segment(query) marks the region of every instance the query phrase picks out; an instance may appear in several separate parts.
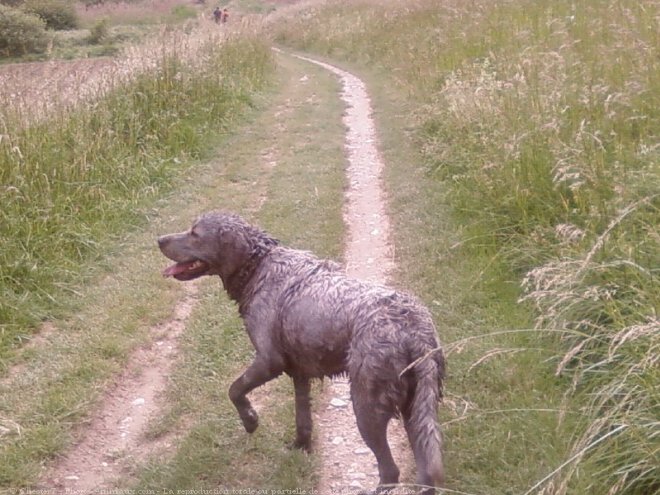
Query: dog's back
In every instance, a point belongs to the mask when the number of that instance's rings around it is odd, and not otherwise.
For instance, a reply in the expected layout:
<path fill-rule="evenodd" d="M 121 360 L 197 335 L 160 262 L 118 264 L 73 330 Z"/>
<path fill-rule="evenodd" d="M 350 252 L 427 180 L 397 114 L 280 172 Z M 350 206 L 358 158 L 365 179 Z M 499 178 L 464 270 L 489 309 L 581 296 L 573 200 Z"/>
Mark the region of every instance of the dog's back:
<path fill-rule="evenodd" d="M 389 288 L 348 277 L 337 263 L 319 258 L 308 252 L 278 246 L 263 260 L 246 292 L 246 298 L 241 301 L 241 314 L 249 319 L 257 313 L 261 324 L 258 328 L 248 325 L 248 329 L 266 333 L 278 350 L 287 358 L 288 373 L 301 373 L 311 377 L 331 376 L 350 371 L 351 362 L 360 362 L 364 368 L 372 367 L 372 375 L 381 377 L 385 380 L 397 380 L 399 375 L 419 354 L 438 347 L 436 332 L 429 311 L 412 297 Z M 393 400 L 397 407 L 404 405 L 403 399 Z"/>

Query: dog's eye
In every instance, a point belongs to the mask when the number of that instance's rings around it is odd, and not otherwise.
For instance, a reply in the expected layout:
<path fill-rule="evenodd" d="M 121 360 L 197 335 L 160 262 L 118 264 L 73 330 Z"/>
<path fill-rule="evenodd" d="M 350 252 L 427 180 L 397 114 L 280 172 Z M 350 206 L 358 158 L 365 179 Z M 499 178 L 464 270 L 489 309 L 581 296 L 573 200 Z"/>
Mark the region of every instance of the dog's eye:
<path fill-rule="evenodd" d="M 195 238 L 199 237 L 199 235 L 195 230 L 191 230 L 190 234 L 191 236 L 191 237 Z"/>

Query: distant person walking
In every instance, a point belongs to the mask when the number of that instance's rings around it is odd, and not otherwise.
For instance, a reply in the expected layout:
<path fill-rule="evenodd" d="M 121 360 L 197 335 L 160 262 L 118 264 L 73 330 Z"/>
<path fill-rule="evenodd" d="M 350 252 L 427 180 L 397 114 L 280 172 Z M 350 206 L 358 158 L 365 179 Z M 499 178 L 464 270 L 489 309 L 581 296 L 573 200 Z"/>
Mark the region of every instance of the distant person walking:
<path fill-rule="evenodd" d="M 223 14 L 220 8 L 219 7 L 215 7 L 212 14 L 213 16 L 213 18 L 216 23 L 220 23 L 222 20 Z"/>
<path fill-rule="evenodd" d="M 228 21 L 229 15 L 228 10 L 226 7 L 222 12 L 222 23 L 226 23 Z"/>

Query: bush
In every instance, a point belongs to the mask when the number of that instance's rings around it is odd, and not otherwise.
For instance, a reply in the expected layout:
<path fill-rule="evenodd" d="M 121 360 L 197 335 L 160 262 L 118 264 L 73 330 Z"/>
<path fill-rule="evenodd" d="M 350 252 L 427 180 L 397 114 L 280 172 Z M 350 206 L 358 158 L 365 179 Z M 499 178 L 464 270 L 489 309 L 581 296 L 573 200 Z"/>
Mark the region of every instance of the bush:
<path fill-rule="evenodd" d="M 95 44 L 99 44 L 107 40 L 109 33 L 109 29 L 108 20 L 104 18 L 97 21 L 91 29 L 90 34 L 88 39 L 90 43 Z"/>
<path fill-rule="evenodd" d="M 187 5 L 178 5 L 173 7 L 171 11 L 171 15 L 174 19 L 179 21 L 188 19 L 193 18 L 197 16 L 197 11 L 193 8 Z"/>
<path fill-rule="evenodd" d="M 106 2 L 103 0 L 83 0 L 79 3 L 82 3 L 85 7 L 87 9 L 101 5 L 102 5 Z"/>
<path fill-rule="evenodd" d="M 74 29 L 79 26 L 79 20 L 73 5 L 65 0 L 28 0 L 22 8 L 27 12 L 36 15 L 45 21 L 47 28 L 57 30 L 65 30 Z"/>
<path fill-rule="evenodd" d="M 49 39 L 44 21 L 37 17 L 7 6 L 0 4 L 0 56 L 9 57 L 13 57 L 22 56 L 29 53 L 41 53 L 45 51 L 47 47 Z"/>

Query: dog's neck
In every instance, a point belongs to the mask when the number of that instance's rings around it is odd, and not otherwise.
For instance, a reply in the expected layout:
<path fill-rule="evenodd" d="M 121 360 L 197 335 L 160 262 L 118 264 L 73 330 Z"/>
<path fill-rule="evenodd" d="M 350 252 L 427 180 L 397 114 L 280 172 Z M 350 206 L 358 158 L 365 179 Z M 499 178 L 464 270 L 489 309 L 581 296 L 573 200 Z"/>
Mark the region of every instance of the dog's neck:
<path fill-rule="evenodd" d="M 262 257 L 253 257 L 246 263 L 240 269 L 233 273 L 225 276 L 221 275 L 223 285 L 229 296 L 233 300 L 240 303 L 245 289 L 253 275 Z"/>
<path fill-rule="evenodd" d="M 239 304 L 239 311 L 242 313 L 243 302 L 249 290 L 249 286 L 261 262 L 269 253 L 271 248 L 269 247 L 266 249 L 260 249 L 253 253 L 248 259 L 238 270 L 233 273 L 224 276 L 220 275 L 224 287 L 230 298 Z"/>
<path fill-rule="evenodd" d="M 232 263 L 236 268 L 232 269 L 228 266 L 226 272 L 220 272 L 220 277 L 227 292 L 230 298 L 239 304 L 239 310 L 243 315 L 243 303 L 249 290 L 250 283 L 263 259 L 268 256 L 272 249 L 279 245 L 279 241 L 260 230 L 254 229 L 250 238 L 249 248 L 245 250 L 241 260 L 236 263 Z"/>

